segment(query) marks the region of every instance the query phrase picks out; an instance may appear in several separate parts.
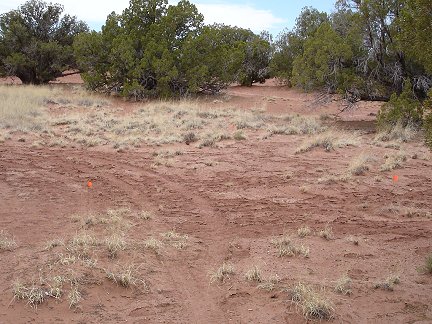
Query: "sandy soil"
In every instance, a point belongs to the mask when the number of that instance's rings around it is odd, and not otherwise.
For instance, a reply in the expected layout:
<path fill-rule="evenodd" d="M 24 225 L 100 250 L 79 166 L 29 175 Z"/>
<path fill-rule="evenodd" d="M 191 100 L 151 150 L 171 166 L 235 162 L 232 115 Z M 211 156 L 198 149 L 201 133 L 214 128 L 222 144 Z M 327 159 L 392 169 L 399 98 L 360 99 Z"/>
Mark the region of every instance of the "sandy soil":
<path fill-rule="evenodd" d="M 261 134 L 251 134 L 246 142 L 225 141 L 219 148 L 199 148 L 183 144 L 174 146 L 184 151 L 183 155 L 174 157 L 172 166 L 153 167 L 155 148 L 147 146 L 120 153 L 110 149 L 31 148 L 29 144 L 13 140 L 0 144 L 0 227 L 15 237 L 18 246 L 15 250 L 0 252 L 0 323 L 243 323 L 306 323 L 299 308 L 292 303 L 287 288 L 299 282 L 312 285 L 332 301 L 335 311 L 334 323 L 432 323 L 432 277 L 417 271 L 432 250 L 432 220 L 422 214 L 405 213 L 410 208 L 432 212 L 432 156 L 420 141 L 401 145 L 409 157 L 402 168 L 388 173 L 379 170 L 385 155 L 396 150 L 372 145 L 373 134 L 359 123 L 347 127 L 360 129 L 364 145 L 325 152 L 321 147 L 305 154 L 293 154 L 305 136 L 274 136 L 264 139 Z M 48 251 L 43 248 L 47 240 L 59 238 L 69 239 L 79 231 L 92 225 L 76 223 L 71 216 L 75 214 L 102 213 L 109 208 L 129 207 L 132 212 L 151 210 L 155 217 L 147 221 L 128 216 L 132 226 L 127 232 L 128 247 L 113 260 L 99 252 L 97 267 L 87 268 L 80 275 L 79 285 L 83 298 L 78 307 L 69 309 L 67 298 L 51 299 L 34 309 L 22 301 L 13 300 L 11 284 L 18 279 L 34 282 L 47 273 L 53 275 L 60 271 L 50 260 L 55 255 L 66 250 L 60 246 Z M 323 106 L 316 104 L 316 94 L 306 94 L 273 85 L 248 87 L 232 87 L 225 95 L 225 104 L 247 108 L 262 108 L 272 113 L 337 114 L 342 103 L 334 100 Z M 346 169 L 350 160 L 364 152 L 376 157 L 367 173 L 346 182 L 323 183 L 317 180 L 328 174 L 339 174 Z M 190 236 L 187 246 L 180 250 L 166 244 L 158 254 L 133 244 L 171 230 Z M 147 284 L 124 289 L 106 279 L 104 269 L 134 264 L 137 275 Z M 311 248 L 309 257 L 279 257 L 271 239 L 285 233 L 291 234 L 295 241 Z M 244 274 L 254 266 L 260 267 L 264 278 L 277 274 L 282 280 L 272 292 L 257 289 L 257 284 L 245 281 Z M 362 103 L 361 109 L 343 113 L 340 118 L 353 121 L 372 120 L 378 108 L 377 103 Z M 210 274 L 224 262 L 231 262 L 236 271 L 227 282 L 210 284 Z M 335 281 L 346 274 L 353 280 L 351 296 L 334 293 Z M 374 288 L 375 283 L 384 281 L 390 275 L 399 275 L 400 281 L 391 292 Z M 327 225 L 333 228 L 334 238 L 326 240 L 316 234 Z M 297 237 L 297 228 L 308 225 L 314 233 L 304 238 Z M 347 237 L 352 235 L 360 240 L 358 246 L 348 242 Z M 102 236 L 102 224 L 89 228 Z M 93 180 L 93 189 L 86 188 L 88 178 Z M 399 176 L 399 182 L 392 181 L 394 174 Z"/>

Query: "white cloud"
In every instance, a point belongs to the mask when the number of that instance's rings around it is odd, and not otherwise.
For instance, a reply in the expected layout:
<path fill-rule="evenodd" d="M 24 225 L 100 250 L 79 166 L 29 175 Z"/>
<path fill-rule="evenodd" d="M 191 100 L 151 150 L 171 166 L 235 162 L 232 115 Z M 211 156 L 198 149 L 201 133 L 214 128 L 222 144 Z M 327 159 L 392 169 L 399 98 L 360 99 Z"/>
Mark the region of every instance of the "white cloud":
<path fill-rule="evenodd" d="M 279 24 L 283 23 L 284 20 L 275 16 L 271 11 L 256 9 L 250 5 L 230 4 L 203 4 L 197 3 L 198 10 L 205 16 L 205 22 L 209 24 L 216 23 L 223 23 L 229 25 L 236 26 L 244 28 L 248 28 L 254 31 L 270 30 L 274 28 Z"/>
<path fill-rule="evenodd" d="M 254 31 L 270 30 L 279 26 L 284 20 L 275 16 L 270 10 L 264 10 L 258 9 L 248 4 L 233 4 L 224 2 L 210 3 L 207 1 L 203 4 L 199 1 L 193 1 L 205 18 L 205 22 L 209 24 L 216 23 L 223 23 L 229 25 L 252 29 Z M 65 12 L 72 15 L 76 15 L 80 19 L 90 23 L 102 24 L 105 22 L 107 15 L 113 11 L 120 13 L 128 6 L 130 0 L 118 0 L 114 1 L 110 0 L 53 0 L 48 2 L 61 3 L 65 8 Z M 15 9 L 26 1 L 9 0 L 7 4 L 0 4 L 0 13 Z M 169 2 L 174 4 L 178 2 L 173 0 Z"/>
<path fill-rule="evenodd" d="M 84 0 L 50 0 L 56 3 L 61 3 L 64 7 L 66 13 L 70 14 L 75 15 L 81 20 L 88 22 L 97 22 L 104 23 L 108 15 L 112 12 L 121 13 L 129 4 L 129 0 L 106 1 L 102 0 L 90 0 L 92 1 Z"/>

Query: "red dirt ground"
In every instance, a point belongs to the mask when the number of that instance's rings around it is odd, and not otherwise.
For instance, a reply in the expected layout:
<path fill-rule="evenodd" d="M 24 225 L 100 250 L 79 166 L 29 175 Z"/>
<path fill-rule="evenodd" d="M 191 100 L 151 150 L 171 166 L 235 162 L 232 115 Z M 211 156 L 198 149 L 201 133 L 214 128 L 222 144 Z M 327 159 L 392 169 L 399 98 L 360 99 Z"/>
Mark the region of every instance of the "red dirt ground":
<path fill-rule="evenodd" d="M 282 280 L 281 287 L 289 287 L 298 281 L 324 288 L 322 293 L 332 300 L 335 308 L 334 323 L 432 323 L 432 276 L 417 271 L 432 250 L 432 220 L 420 215 L 403 215 L 403 207 L 414 207 L 432 211 L 432 156 L 420 141 L 407 144 L 403 148 L 411 157 L 415 152 L 420 158 L 409 158 L 402 169 L 391 172 L 378 171 L 384 155 L 394 150 L 366 144 L 325 153 L 321 148 L 297 156 L 293 152 L 305 136 L 273 136 L 263 140 L 257 135 L 241 142 L 228 141 L 219 149 L 181 145 L 184 155 L 176 157 L 173 167 L 152 168 L 154 147 L 145 147 L 121 153 L 106 149 L 30 148 L 29 144 L 10 141 L 0 144 L 0 227 L 14 236 L 18 244 L 17 250 L 0 252 L 0 323 L 258 323 L 302 323 L 306 321 L 285 290 L 264 291 L 244 280 L 244 273 L 256 264 L 266 277 L 276 273 Z M 83 300 L 77 309 L 70 309 L 65 297 L 60 302 L 52 299 L 35 309 L 21 301 L 13 301 L 11 285 L 18 278 L 36 280 L 50 253 L 42 249 L 46 241 L 58 237 L 71 238 L 79 229 L 69 216 L 99 211 L 128 206 L 132 211 L 151 210 L 156 215 L 154 219 L 135 223 L 128 233 L 128 240 L 137 241 L 174 229 L 191 237 L 185 250 L 165 249 L 159 256 L 148 250 L 131 248 L 121 252 L 117 260 L 99 259 L 101 267 L 131 263 L 139 265 L 139 274 L 148 284 L 148 291 L 118 287 L 95 270 L 86 273 L 86 285 L 82 284 Z M 264 108 L 271 113 L 337 114 L 341 103 L 335 101 L 315 109 L 315 95 L 270 85 L 249 88 L 233 87 L 227 93 L 227 105 Z M 330 173 L 340 173 L 352 158 L 365 151 L 377 158 L 370 171 L 347 182 L 319 183 L 318 178 Z M 310 257 L 278 257 L 270 239 L 284 233 L 291 233 L 297 241 L 310 247 Z M 209 273 L 225 261 L 232 262 L 237 272 L 224 284 L 209 284 Z M 342 114 L 344 120 L 371 120 L 378 107 L 376 103 L 362 103 L 363 108 Z M 335 238 L 328 241 L 315 235 L 300 239 L 295 234 L 300 226 L 309 225 L 315 232 L 323 229 L 327 223 L 333 228 Z M 353 280 L 352 295 L 342 296 L 333 291 L 334 281 L 347 273 Z M 401 281 L 391 292 L 373 288 L 374 284 L 391 274 L 399 275 Z M 350 235 L 360 237 L 358 247 L 345 239 Z M 86 188 L 87 179 L 93 179 L 93 189 Z M 371 141 L 373 136 L 364 132 L 362 139 Z M 391 181 L 394 174 L 399 175 L 399 183 Z"/>

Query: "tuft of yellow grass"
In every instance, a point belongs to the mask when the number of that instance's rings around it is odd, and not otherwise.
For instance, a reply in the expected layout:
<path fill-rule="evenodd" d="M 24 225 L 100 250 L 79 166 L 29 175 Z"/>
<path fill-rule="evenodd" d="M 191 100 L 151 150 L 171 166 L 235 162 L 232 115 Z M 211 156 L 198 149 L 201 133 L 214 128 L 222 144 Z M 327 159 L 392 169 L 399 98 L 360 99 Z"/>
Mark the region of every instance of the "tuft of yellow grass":
<path fill-rule="evenodd" d="M 224 262 L 218 269 L 213 272 L 210 273 L 210 282 L 212 283 L 216 282 L 220 282 L 222 283 L 231 278 L 229 277 L 235 273 L 234 266 L 230 263 L 226 263 Z"/>
<path fill-rule="evenodd" d="M 377 282 L 374 286 L 375 289 L 380 289 L 384 290 L 393 291 L 395 285 L 400 283 L 400 277 L 397 275 L 393 275 L 395 274 L 388 276 L 386 279 L 380 282 Z"/>
<path fill-rule="evenodd" d="M 311 230 L 308 226 L 304 226 L 300 227 L 297 231 L 298 236 L 302 238 L 303 238 L 311 234 L 312 231 Z"/>
<path fill-rule="evenodd" d="M 156 253 L 159 253 L 162 247 L 163 247 L 163 243 L 160 241 L 152 237 L 143 242 L 145 248 L 152 250 Z"/>
<path fill-rule="evenodd" d="M 359 245 L 360 241 L 360 238 L 352 235 L 350 235 L 345 239 L 349 242 L 355 245 Z"/>
<path fill-rule="evenodd" d="M 369 170 L 369 167 L 368 162 L 372 161 L 370 156 L 365 154 L 361 154 L 353 159 L 350 163 L 348 169 L 349 174 L 357 176 L 362 175 L 367 171 Z"/>
<path fill-rule="evenodd" d="M 14 297 L 14 299 L 19 300 L 27 300 L 27 304 L 34 308 L 36 308 L 46 300 L 47 293 L 42 287 L 34 285 L 26 286 L 19 281 L 15 281 L 12 288 Z"/>
<path fill-rule="evenodd" d="M 273 135 L 295 135 L 312 134 L 316 134 L 321 132 L 325 129 L 319 120 L 316 116 L 306 116 L 297 115 L 293 116 L 288 116 L 282 117 L 286 123 L 282 125 L 273 125 L 267 130 Z"/>
<path fill-rule="evenodd" d="M 161 235 L 164 239 L 164 240 L 177 249 L 181 250 L 182 249 L 186 247 L 189 239 L 189 236 L 186 234 L 182 234 L 178 233 L 173 230 L 166 232 L 161 234 Z"/>
<path fill-rule="evenodd" d="M 82 299 L 82 295 L 77 285 L 72 285 L 71 289 L 68 294 L 69 306 L 69 308 L 76 307 Z"/>
<path fill-rule="evenodd" d="M 278 275 L 273 275 L 268 278 L 268 279 L 261 281 L 257 287 L 259 289 L 265 290 L 267 291 L 271 291 L 275 289 L 277 284 L 281 281 L 281 280 Z"/>
<path fill-rule="evenodd" d="M 359 145 L 358 135 L 354 133 L 350 133 L 334 130 L 328 130 L 328 131 L 314 135 L 304 140 L 302 144 L 297 148 L 295 152 L 296 154 L 303 153 L 307 152 L 317 147 L 321 147 L 328 152 L 333 150 L 336 148 L 340 148 L 348 146 L 355 146 Z"/>
<path fill-rule="evenodd" d="M 144 211 L 139 212 L 137 216 L 139 219 L 144 220 L 149 220 L 154 218 L 154 213 L 150 211 L 142 210 Z"/>
<path fill-rule="evenodd" d="M 283 235 L 283 236 L 272 239 L 271 243 L 276 247 L 278 256 L 280 257 L 287 256 L 292 256 L 301 255 L 306 258 L 310 257 L 309 256 L 310 251 L 309 247 L 302 245 L 297 245 L 292 241 L 291 237 L 287 235 Z"/>
<path fill-rule="evenodd" d="M 408 125 L 404 128 L 401 123 L 395 124 L 395 126 L 383 131 L 379 132 L 375 137 L 374 142 L 376 143 L 381 141 L 382 142 L 396 141 L 397 142 L 407 142 L 415 138 L 418 133 L 417 128 L 412 125 Z"/>
<path fill-rule="evenodd" d="M 105 239 L 105 244 L 109 254 L 109 258 L 113 258 L 117 257 L 119 251 L 125 250 L 126 246 L 126 242 L 124 238 L 124 235 L 117 234 L 113 234 Z"/>
<path fill-rule="evenodd" d="M 0 232 L 0 252 L 5 251 L 10 251 L 14 250 L 17 246 L 17 245 L 13 237 L 9 235 L 6 231 L 2 230 Z"/>
<path fill-rule="evenodd" d="M 245 277 L 247 281 L 252 281 L 261 282 L 262 280 L 262 276 L 261 271 L 258 266 L 255 265 L 245 273 Z"/>
<path fill-rule="evenodd" d="M 50 240 L 45 243 L 45 250 L 51 250 L 56 247 L 63 246 L 64 246 L 64 240 L 62 239 L 52 239 L 54 240 Z"/>
<path fill-rule="evenodd" d="M 0 85 L 0 128 L 7 128 L 20 131 L 42 131 L 44 123 L 43 118 L 45 114 L 43 108 L 48 102 L 51 97 L 55 95 L 55 91 L 47 87 L 25 86 L 12 86 Z"/>
<path fill-rule="evenodd" d="M 381 167 L 381 171 L 390 171 L 399 168 L 401 168 L 403 164 L 407 159 L 407 155 L 403 152 L 397 152 L 397 153 L 385 156 L 385 162 Z"/>
<path fill-rule="evenodd" d="M 428 274 L 432 274 L 432 253 L 426 257 L 424 266 L 419 270 L 421 270 L 425 273 Z"/>
<path fill-rule="evenodd" d="M 336 293 L 342 294 L 344 295 L 348 295 L 352 294 L 351 283 L 352 285 L 352 279 L 346 274 L 336 281 L 334 289 Z"/>
<path fill-rule="evenodd" d="M 327 240 L 330 240 L 334 238 L 332 227 L 331 227 L 328 225 L 326 225 L 324 229 L 323 229 L 317 234 L 321 237 Z"/>
<path fill-rule="evenodd" d="M 134 266 L 133 265 L 129 265 L 125 267 L 122 267 L 118 270 L 106 271 L 106 275 L 108 279 L 121 286 L 125 288 L 129 288 L 129 287 L 137 285 L 138 282 L 143 282 L 134 276 L 136 271 Z"/>
<path fill-rule="evenodd" d="M 297 283 L 291 290 L 291 300 L 302 309 L 302 312 L 305 318 L 308 319 L 329 320 L 334 317 L 334 308 L 330 300 L 323 295 L 324 291 L 320 293 L 316 291 L 310 286 L 306 285 L 302 283 Z"/>
<path fill-rule="evenodd" d="M 90 254 L 90 248 L 99 245 L 100 243 L 94 235 L 89 232 L 83 231 L 79 232 L 69 240 L 66 250 L 73 256 L 79 259 L 85 259 L 89 258 Z"/>

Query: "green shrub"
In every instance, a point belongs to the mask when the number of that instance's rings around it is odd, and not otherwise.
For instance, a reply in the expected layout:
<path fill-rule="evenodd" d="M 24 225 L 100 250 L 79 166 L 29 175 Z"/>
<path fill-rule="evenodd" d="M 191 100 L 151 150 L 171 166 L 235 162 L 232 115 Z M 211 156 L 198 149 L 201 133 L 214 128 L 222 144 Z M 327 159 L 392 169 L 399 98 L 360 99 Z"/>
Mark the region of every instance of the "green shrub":
<path fill-rule="evenodd" d="M 411 126 L 418 127 L 422 124 L 423 110 L 422 103 L 415 97 L 412 86 L 411 81 L 406 81 L 402 93 L 398 95 L 394 93 L 391 97 L 389 102 L 383 105 L 377 117 L 378 127 L 381 130 L 385 130 L 393 127 L 399 123 L 404 127 Z"/>

